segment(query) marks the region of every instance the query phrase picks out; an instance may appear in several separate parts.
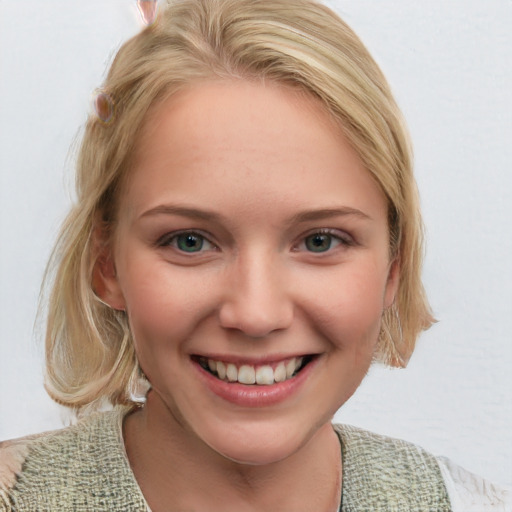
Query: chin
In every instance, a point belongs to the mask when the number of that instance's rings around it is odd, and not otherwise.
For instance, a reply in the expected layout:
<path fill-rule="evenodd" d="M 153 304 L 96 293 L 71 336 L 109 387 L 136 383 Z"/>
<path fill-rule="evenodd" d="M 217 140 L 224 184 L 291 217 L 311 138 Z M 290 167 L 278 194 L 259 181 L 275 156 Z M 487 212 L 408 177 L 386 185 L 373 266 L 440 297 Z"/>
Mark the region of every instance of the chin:
<path fill-rule="evenodd" d="M 213 429 L 203 435 L 197 432 L 211 449 L 226 459 L 239 464 L 259 466 L 274 464 L 293 456 L 314 436 L 314 432 L 304 431 L 300 428 L 281 425 L 277 426 L 275 422 L 269 421 L 262 424 L 257 424 L 238 426 L 234 425 L 226 428 L 219 429 L 217 436 Z"/>
<path fill-rule="evenodd" d="M 263 446 L 257 441 L 251 442 L 247 439 L 244 443 L 233 442 L 222 444 L 211 444 L 210 448 L 226 459 L 241 465 L 258 466 L 262 466 L 274 464 L 286 459 L 296 453 L 299 447 L 295 446 L 289 446 L 289 443 L 276 443 L 275 447 L 271 442 Z"/>

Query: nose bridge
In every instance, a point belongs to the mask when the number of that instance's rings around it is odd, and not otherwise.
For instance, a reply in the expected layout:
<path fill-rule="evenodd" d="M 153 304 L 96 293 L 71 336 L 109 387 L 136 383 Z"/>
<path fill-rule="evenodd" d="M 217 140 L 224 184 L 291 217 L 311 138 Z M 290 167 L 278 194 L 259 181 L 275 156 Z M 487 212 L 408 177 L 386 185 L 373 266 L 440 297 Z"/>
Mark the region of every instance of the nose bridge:
<path fill-rule="evenodd" d="M 252 337 L 262 337 L 274 331 L 285 329 L 290 325 L 293 315 L 293 304 L 290 297 L 286 274 L 283 270 L 279 255 L 262 248 L 261 249 L 244 252 L 240 254 L 232 268 L 230 276 L 226 284 L 227 289 L 223 303 L 220 310 L 220 320 L 223 327 L 238 330 Z"/>

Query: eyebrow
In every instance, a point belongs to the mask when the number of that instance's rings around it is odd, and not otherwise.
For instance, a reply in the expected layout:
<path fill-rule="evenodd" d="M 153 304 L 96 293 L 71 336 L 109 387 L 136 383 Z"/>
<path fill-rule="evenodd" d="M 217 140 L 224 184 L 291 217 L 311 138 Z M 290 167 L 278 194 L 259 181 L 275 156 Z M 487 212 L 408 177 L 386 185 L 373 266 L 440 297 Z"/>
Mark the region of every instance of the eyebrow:
<path fill-rule="evenodd" d="M 205 209 L 199 209 L 190 207 L 175 205 L 159 205 L 142 213 L 139 218 L 143 218 L 155 215 L 176 215 L 201 220 L 205 220 L 220 223 L 225 221 L 225 217 L 211 210 Z M 349 207 L 340 207 L 336 208 L 330 208 L 307 210 L 297 213 L 290 218 L 289 224 L 301 223 L 338 217 L 345 217 L 347 216 L 359 218 L 365 220 L 371 220 L 371 217 L 360 210 Z"/>
<path fill-rule="evenodd" d="M 176 215 L 200 220 L 221 221 L 224 217 L 210 210 L 199 209 L 174 205 L 160 205 L 144 212 L 140 216 L 140 218 L 156 215 Z"/>
<path fill-rule="evenodd" d="M 299 223 L 311 221 L 320 220 L 336 217 L 345 216 L 351 216 L 367 220 L 371 220 L 371 217 L 360 210 L 349 207 L 342 207 L 338 208 L 330 208 L 315 210 L 309 210 L 298 213 L 291 218 L 291 223 Z"/>

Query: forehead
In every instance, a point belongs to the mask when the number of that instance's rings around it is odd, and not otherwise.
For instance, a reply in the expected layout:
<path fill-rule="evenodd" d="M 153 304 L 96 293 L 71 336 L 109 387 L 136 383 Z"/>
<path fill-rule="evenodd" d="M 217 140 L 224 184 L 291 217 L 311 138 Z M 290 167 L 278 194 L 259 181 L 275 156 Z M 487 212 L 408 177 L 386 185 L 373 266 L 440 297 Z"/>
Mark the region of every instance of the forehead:
<path fill-rule="evenodd" d="M 320 197 L 325 203 L 343 201 L 356 203 L 364 198 L 382 207 L 383 198 L 381 192 L 344 136 L 341 128 L 326 111 L 318 100 L 296 89 L 278 84 L 234 80 L 202 83 L 191 86 L 155 104 L 148 115 L 137 143 L 126 190 L 133 208 L 140 209 L 148 203 L 169 200 L 180 201 L 189 200 L 190 194 L 209 202 L 212 207 L 235 203 L 235 197 L 241 199 L 240 205 L 263 207 L 270 201 L 305 203 L 318 201 Z"/>
<path fill-rule="evenodd" d="M 200 148 L 211 142 L 224 146 L 231 145 L 241 135 L 240 128 L 245 128 L 244 133 L 252 128 L 258 127 L 252 135 L 254 142 L 258 142 L 262 145 L 271 146 L 265 138 L 279 136 L 279 141 L 285 143 L 289 138 L 298 135 L 291 130 L 300 131 L 310 139 L 315 133 L 308 124 L 313 119 L 325 128 L 325 132 L 338 136 L 342 130 L 334 118 L 329 114 L 322 102 L 304 89 L 272 81 L 235 79 L 219 79 L 194 83 L 172 94 L 158 99 L 150 109 L 142 125 L 141 135 L 136 144 L 135 158 L 144 157 L 147 149 L 152 146 L 152 141 L 162 130 L 163 125 L 170 129 L 170 119 L 178 129 L 174 132 L 167 133 L 176 137 L 176 142 L 199 143 Z M 187 137 L 185 142 L 181 137 L 184 132 L 195 135 L 194 140 Z M 301 123 L 293 127 L 289 125 L 299 118 Z M 255 135 L 261 136 L 254 140 Z"/>

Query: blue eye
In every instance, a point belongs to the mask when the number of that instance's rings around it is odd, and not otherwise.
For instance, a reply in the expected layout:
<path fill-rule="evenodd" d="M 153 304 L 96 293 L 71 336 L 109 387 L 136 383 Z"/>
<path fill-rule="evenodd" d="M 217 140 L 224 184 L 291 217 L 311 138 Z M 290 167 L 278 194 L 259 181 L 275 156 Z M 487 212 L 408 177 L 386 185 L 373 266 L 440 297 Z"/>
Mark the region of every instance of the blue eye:
<path fill-rule="evenodd" d="M 352 237 L 345 232 L 337 229 L 321 229 L 311 233 L 303 238 L 297 248 L 297 250 L 305 251 L 318 254 L 330 252 L 334 249 L 353 246 L 355 243 Z"/>
<path fill-rule="evenodd" d="M 208 250 L 212 250 L 215 246 L 202 235 L 196 232 L 189 231 L 176 234 L 167 235 L 160 240 L 159 245 L 163 247 L 168 246 L 172 247 L 181 252 L 188 253 L 199 253 Z"/>
<path fill-rule="evenodd" d="M 176 236 L 176 245 L 179 250 L 186 252 L 198 252 L 202 250 L 205 241 L 203 237 L 194 233 L 184 233 Z"/>
<path fill-rule="evenodd" d="M 305 246 L 308 251 L 313 252 L 325 252 L 329 250 L 333 244 L 333 236 L 323 233 L 315 233 L 305 238 Z"/>

